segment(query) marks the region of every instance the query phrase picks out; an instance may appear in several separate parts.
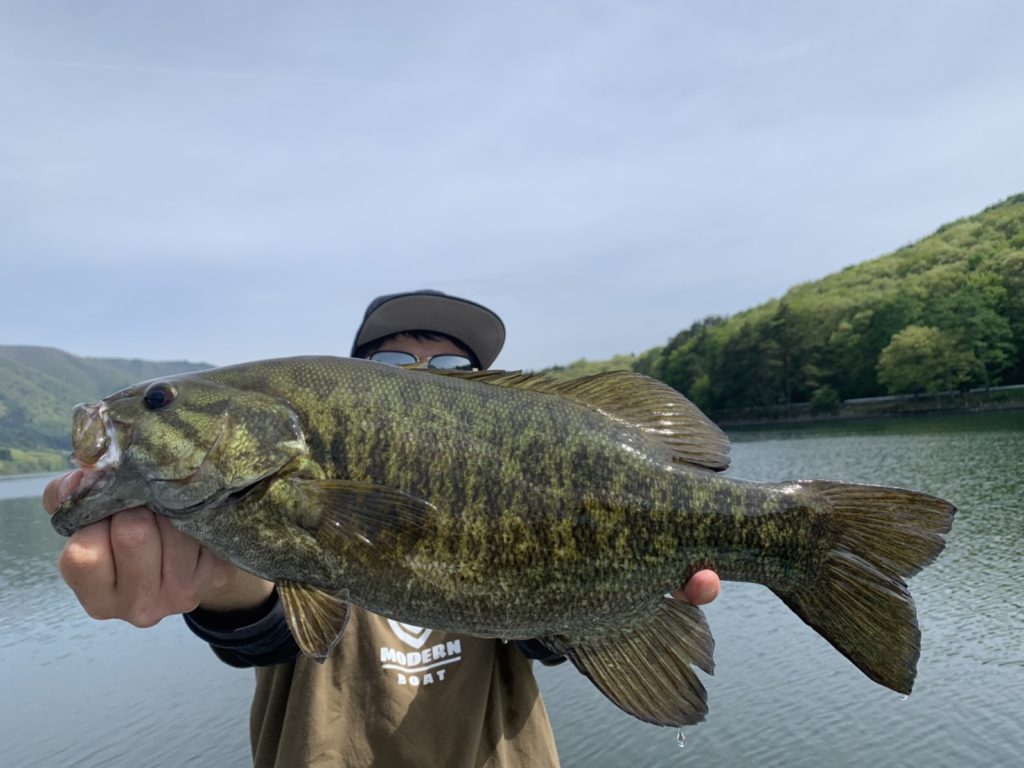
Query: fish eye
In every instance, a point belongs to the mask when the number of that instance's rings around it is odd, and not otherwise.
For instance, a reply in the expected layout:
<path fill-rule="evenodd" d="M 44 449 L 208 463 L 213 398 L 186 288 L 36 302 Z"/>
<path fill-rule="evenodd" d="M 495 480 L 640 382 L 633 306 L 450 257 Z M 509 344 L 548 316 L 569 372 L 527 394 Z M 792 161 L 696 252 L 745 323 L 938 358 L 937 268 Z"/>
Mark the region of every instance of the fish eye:
<path fill-rule="evenodd" d="M 167 406 L 175 399 L 176 391 L 171 384 L 164 382 L 157 382 L 148 387 L 142 397 L 143 404 L 149 410 L 157 410 Z"/>

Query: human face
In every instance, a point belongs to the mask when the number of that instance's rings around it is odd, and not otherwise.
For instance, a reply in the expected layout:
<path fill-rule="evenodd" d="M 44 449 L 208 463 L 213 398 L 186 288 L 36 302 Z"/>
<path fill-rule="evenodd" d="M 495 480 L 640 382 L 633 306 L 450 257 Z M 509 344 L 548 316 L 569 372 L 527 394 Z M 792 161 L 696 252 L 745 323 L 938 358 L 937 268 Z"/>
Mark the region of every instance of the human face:
<path fill-rule="evenodd" d="M 452 355 L 467 356 L 467 351 L 448 339 L 443 338 L 433 339 L 423 339 L 401 333 L 393 336 L 380 346 L 379 352 L 389 351 L 404 352 L 412 355 L 421 362 L 438 355 Z"/>

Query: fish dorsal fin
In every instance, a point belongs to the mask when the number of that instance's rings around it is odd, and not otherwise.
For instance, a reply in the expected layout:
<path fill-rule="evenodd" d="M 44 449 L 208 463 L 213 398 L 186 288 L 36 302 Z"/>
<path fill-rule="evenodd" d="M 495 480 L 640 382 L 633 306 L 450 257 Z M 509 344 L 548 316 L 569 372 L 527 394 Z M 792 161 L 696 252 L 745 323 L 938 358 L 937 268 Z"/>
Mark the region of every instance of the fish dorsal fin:
<path fill-rule="evenodd" d="M 662 382 L 631 371 L 614 371 L 580 378 L 564 382 L 560 388 L 563 394 L 599 409 L 611 416 L 631 424 L 656 437 L 672 451 L 674 460 L 696 465 L 717 471 L 725 470 L 728 466 L 730 445 L 727 436 L 695 405 L 680 393 Z"/>
<path fill-rule="evenodd" d="M 674 461 L 692 464 L 721 472 L 728 467 L 730 446 L 728 438 L 698 407 L 677 391 L 664 383 L 635 372 L 622 370 L 596 374 L 565 381 L 555 380 L 543 374 L 497 371 L 456 372 L 448 371 L 430 371 L 493 385 L 560 395 L 601 411 L 611 417 L 627 423 L 655 437 L 671 450 Z"/>
<path fill-rule="evenodd" d="M 564 654 L 617 706 L 641 720 L 659 725 L 680 727 L 702 721 L 707 714 L 706 691 L 693 669 L 693 665 L 713 675 L 713 639 L 701 610 L 687 603 L 666 597 L 661 599 L 653 613 L 618 630 L 596 637 L 572 639 L 564 637 L 542 638 L 542 642 L 553 651 Z"/>
<path fill-rule="evenodd" d="M 305 584 L 291 581 L 281 581 L 276 585 L 288 625 L 301 651 L 319 661 L 325 660 L 340 638 L 348 619 L 348 604 L 339 597 Z"/>

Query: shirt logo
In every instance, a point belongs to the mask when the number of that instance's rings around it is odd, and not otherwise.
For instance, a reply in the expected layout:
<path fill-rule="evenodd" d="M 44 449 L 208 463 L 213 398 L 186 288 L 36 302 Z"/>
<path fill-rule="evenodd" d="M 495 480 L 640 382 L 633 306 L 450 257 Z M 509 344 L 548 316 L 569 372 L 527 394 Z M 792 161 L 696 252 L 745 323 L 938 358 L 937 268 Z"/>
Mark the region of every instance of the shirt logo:
<path fill-rule="evenodd" d="M 406 644 L 416 649 L 420 649 L 429 637 L 432 630 L 407 624 L 400 623 L 392 619 L 388 619 L 388 623 L 393 633 Z"/>
<path fill-rule="evenodd" d="M 398 685 L 415 687 L 428 686 L 445 680 L 448 666 L 462 661 L 461 641 L 457 638 L 427 646 L 427 642 L 433 630 L 389 620 L 388 625 L 392 632 L 406 647 L 415 650 L 406 650 L 385 646 L 380 647 L 380 657 L 381 667 L 387 675 L 395 674 L 394 680 Z"/>

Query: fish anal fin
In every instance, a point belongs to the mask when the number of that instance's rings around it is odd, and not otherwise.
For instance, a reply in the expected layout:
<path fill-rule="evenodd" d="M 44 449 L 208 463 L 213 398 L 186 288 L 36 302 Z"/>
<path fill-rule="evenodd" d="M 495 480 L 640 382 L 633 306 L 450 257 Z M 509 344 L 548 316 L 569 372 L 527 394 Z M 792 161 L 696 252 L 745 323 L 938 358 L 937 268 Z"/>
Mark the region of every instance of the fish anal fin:
<path fill-rule="evenodd" d="M 701 722 L 707 714 L 706 690 L 694 670 L 695 666 L 713 675 L 713 639 L 701 609 L 687 603 L 666 597 L 660 601 L 654 613 L 640 622 L 632 622 L 629 627 L 593 638 L 572 639 L 560 637 L 542 640 L 552 649 L 562 653 L 617 706 L 637 718 L 653 724 L 678 727 Z"/>
<path fill-rule="evenodd" d="M 283 581 L 276 584 L 289 628 L 302 653 L 322 662 L 330 653 L 340 638 L 348 619 L 348 603 L 339 597 L 305 584 L 291 581 Z"/>
<path fill-rule="evenodd" d="M 568 380 L 557 380 L 543 374 L 497 371 L 458 372 L 450 371 L 429 371 L 434 374 L 474 380 L 496 386 L 524 389 L 567 397 L 629 424 L 651 435 L 669 449 L 673 460 L 719 471 L 728 469 L 730 444 L 726 435 L 697 406 L 676 390 L 664 383 L 632 371 L 621 370 L 601 373 Z"/>

